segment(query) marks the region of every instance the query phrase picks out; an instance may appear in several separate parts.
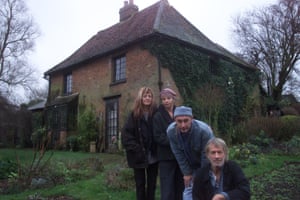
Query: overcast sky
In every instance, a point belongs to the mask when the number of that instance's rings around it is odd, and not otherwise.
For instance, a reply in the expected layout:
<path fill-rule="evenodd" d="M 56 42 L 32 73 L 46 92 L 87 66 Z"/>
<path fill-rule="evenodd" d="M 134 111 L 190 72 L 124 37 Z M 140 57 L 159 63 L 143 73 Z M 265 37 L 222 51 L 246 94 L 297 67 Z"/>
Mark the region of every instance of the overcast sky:
<path fill-rule="evenodd" d="M 119 22 L 119 10 L 124 4 L 124 0 L 25 0 L 30 12 L 40 29 L 41 35 L 36 41 L 36 46 L 34 51 L 29 60 L 38 70 L 43 78 L 43 73 L 62 61 L 70 55 L 88 40 L 99 31 L 107 28 Z M 231 33 L 232 21 L 233 17 L 247 10 L 258 8 L 267 5 L 272 4 L 277 2 L 277 0 L 168 0 L 169 4 L 172 6 L 204 34 L 214 42 L 219 44 L 232 52 L 236 51 L 233 45 Z M 159 1 L 157 0 L 134 0 L 134 4 L 138 6 L 140 11 L 149 6 Z"/>

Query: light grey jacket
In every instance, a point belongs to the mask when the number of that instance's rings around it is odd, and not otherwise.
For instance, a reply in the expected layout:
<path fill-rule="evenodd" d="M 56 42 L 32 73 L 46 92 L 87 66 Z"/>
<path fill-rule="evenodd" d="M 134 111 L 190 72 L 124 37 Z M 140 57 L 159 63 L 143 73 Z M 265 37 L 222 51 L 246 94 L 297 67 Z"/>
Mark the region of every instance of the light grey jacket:
<path fill-rule="evenodd" d="M 181 137 L 179 129 L 176 126 L 176 122 L 171 123 L 168 127 L 167 133 L 172 151 L 174 154 L 183 174 L 186 175 L 193 175 L 196 169 L 204 165 L 207 160 L 205 153 L 205 148 L 206 144 L 210 138 L 214 137 L 212 130 L 207 124 L 201 121 L 193 119 L 189 137 L 188 144 L 191 149 L 191 156 L 193 161 L 193 165 L 187 157 L 183 144 L 179 137 Z"/>

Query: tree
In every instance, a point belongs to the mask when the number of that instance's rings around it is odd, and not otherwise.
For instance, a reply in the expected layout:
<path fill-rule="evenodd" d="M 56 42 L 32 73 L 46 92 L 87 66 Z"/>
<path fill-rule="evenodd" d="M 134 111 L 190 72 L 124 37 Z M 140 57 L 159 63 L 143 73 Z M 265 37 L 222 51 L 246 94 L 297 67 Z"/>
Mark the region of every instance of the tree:
<path fill-rule="evenodd" d="M 233 33 L 237 36 L 236 39 L 237 46 L 244 58 L 261 70 L 262 78 L 262 85 L 270 97 L 277 102 L 281 99 L 283 90 L 294 80 L 295 76 L 299 77 L 300 73 L 299 67 L 300 51 L 300 0 L 280 0 L 278 3 L 270 6 L 248 12 L 235 18 Z"/>
<path fill-rule="evenodd" d="M 29 94 L 37 82 L 34 69 L 30 67 L 27 61 L 28 54 L 34 48 L 34 41 L 39 35 L 38 30 L 32 19 L 27 12 L 27 8 L 23 0 L 0 0 L 0 71 L 0 95 L 6 97 L 12 101 L 16 101 L 17 94 L 21 91 L 25 91 L 24 94 Z"/>

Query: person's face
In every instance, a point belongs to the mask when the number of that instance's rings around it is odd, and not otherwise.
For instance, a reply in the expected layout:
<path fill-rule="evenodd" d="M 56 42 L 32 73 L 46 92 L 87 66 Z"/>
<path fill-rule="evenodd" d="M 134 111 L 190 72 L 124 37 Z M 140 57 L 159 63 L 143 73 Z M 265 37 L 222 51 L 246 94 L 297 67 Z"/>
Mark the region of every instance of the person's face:
<path fill-rule="evenodd" d="M 207 157 L 210 162 L 212 166 L 212 168 L 222 167 L 224 165 L 225 159 L 226 156 L 224 151 L 222 147 L 218 147 L 213 144 L 210 144 L 209 147 L 209 151 L 207 155 Z"/>
<path fill-rule="evenodd" d="M 185 133 L 189 131 L 191 129 L 192 121 L 192 117 L 190 116 L 177 116 L 175 119 L 176 124 L 178 129 L 179 129 L 181 133 Z"/>
<path fill-rule="evenodd" d="M 162 105 L 167 109 L 173 108 L 174 104 L 174 98 L 170 96 L 164 95 L 161 96 Z"/>
<path fill-rule="evenodd" d="M 143 105 L 148 106 L 150 106 L 152 103 L 153 96 L 152 95 L 149 91 L 148 93 L 145 93 L 142 97 L 142 101 Z"/>

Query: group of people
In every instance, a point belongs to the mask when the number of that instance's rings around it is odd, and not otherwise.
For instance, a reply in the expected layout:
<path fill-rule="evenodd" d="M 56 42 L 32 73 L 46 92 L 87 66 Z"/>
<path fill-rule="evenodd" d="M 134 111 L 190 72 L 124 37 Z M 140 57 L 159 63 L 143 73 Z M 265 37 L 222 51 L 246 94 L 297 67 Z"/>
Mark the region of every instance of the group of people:
<path fill-rule="evenodd" d="M 123 127 L 121 137 L 123 146 L 126 151 L 126 156 L 129 167 L 133 168 L 134 176 L 136 187 L 136 200 L 155 200 L 155 194 L 158 175 L 160 182 L 160 200 L 250 200 L 250 185 L 241 168 L 233 161 L 228 161 L 228 151 L 226 143 L 220 138 L 215 137 L 210 126 L 202 121 L 193 119 L 192 108 L 185 106 L 175 106 L 176 93 L 172 89 L 168 88 L 161 90 L 160 95 L 161 104 L 158 107 L 154 99 L 154 94 L 151 88 L 147 87 L 142 87 L 139 91 L 134 103 L 133 109 Z"/>

